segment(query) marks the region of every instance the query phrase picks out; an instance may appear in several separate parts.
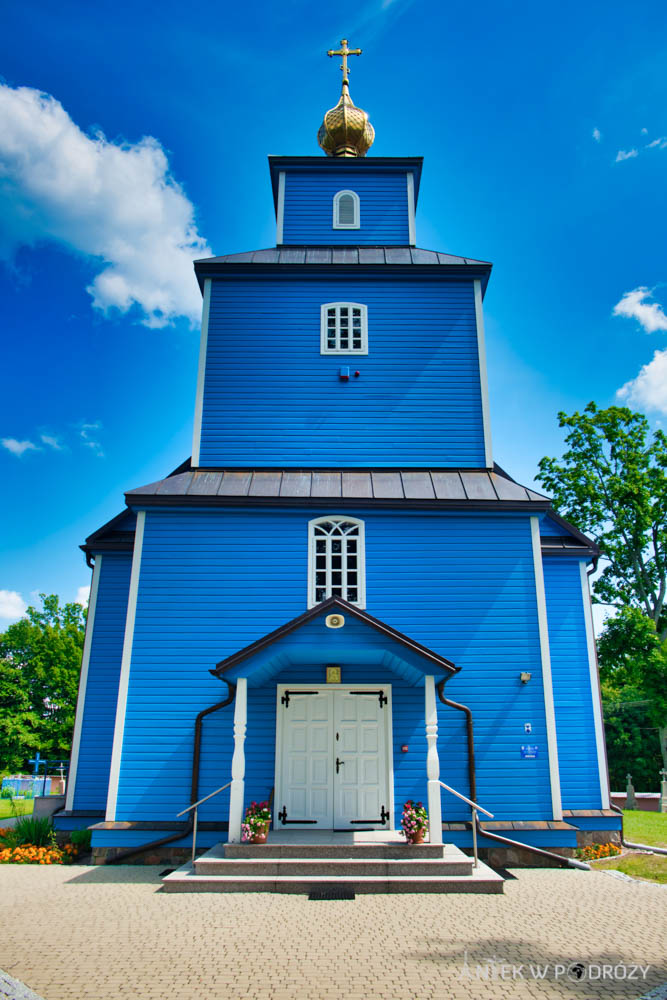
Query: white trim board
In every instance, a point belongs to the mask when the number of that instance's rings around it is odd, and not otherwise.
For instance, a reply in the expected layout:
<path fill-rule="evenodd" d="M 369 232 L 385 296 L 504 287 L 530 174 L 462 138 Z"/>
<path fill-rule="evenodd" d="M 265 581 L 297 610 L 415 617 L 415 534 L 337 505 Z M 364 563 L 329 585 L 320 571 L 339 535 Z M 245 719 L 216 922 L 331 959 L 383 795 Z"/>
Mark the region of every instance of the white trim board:
<path fill-rule="evenodd" d="M 530 516 L 536 591 L 538 622 L 545 710 L 553 819 L 557 821 L 562 820 L 562 807 L 558 756 L 557 737 L 549 641 L 545 589 L 539 529 L 539 517 Z"/>
<path fill-rule="evenodd" d="M 146 511 L 142 510 L 137 513 L 133 555 L 121 666 L 111 762 L 106 813 L 106 821 L 115 821 L 126 711 L 136 611 Z"/>
<path fill-rule="evenodd" d="M 96 608 L 102 560 L 102 554 L 96 554 L 92 575 L 84 642 L 72 746 L 67 782 L 65 808 L 68 812 L 73 809 L 75 787 L 80 749 L 81 735 L 84 713 L 90 657 L 93 637 Z"/>
<path fill-rule="evenodd" d="M 602 715 L 600 685 L 593 625 L 592 608 L 589 585 L 589 581 L 584 561 L 580 560 L 580 569 L 582 589 L 583 610 L 585 621 L 586 637 L 595 734 L 601 796 L 601 808 L 610 809 L 610 802 L 607 761 L 605 747 L 604 729 Z"/>
<path fill-rule="evenodd" d="M 474 291 L 479 371 L 480 375 L 480 382 L 482 413 L 486 468 L 493 469 L 492 445 L 490 412 L 487 369 L 483 312 L 483 305 L 480 279 L 474 279 Z"/>
<path fill-rule="evenodd" d="M 276 217 L 276 244 L 279 245 L 283 243 L 284 215 L 285 189 L 285 172 L 280 170 L 278 181 L 278 191 Z"/>
<path fill-rule="evenodd" d="M 414 176 L 413 172 L 409 171 L 406 176 L 407 180 L 407 194 L 408 216 L 409 243 L 412 247 L 416 245 L 415 205 L 414 190 Z"/>
<path fill-rule="evenodd" d="M 193 433 L 192 456 L 191 463 L 194 468 L 199 467 L 203 410 L 203 399 L 206 363 L 211 292 L 211 278 L 205 279 L 202 307 L 202 315 L 200 345 L 195 406 Z"/>
<path fill-rule="evenodd" d="M 390 815 L 387 829 L 395 830 L 394 770 L 393 747 L 393 708 L 392 685 L 377 682 L 372 684 L 313 684 L 301 683 L 276 685 L 276 735 L 275 740 L 274 805 L 282 795 L 282 784 L 283 714 L 280 710 L 282 696 L 286 690 L 297 692 L 301 690 L 324 692 L 338 692 L 366 690 L 374 692 L 380 687 L 386 692 L 387 700 L 385 722 L 385 745 L 389 803 L 388 808 Z M 277 828 L 277 821 L 274 815 L 273 828 Z"/>

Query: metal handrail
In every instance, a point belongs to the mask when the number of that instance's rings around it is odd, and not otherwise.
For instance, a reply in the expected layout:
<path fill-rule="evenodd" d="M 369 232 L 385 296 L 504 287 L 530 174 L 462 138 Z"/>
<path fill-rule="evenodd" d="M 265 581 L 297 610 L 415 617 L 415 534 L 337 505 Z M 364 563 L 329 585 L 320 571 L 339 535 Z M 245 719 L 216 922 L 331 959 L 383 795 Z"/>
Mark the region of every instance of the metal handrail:
<path fill-rule="evenodd" d="M 215 796 L 233 784 L 232 780 L 224 785 L 192 804 L 177 814 L 177 818 L 194 809 L 195 810 L 193 824 L 192 849 L 192 863 L 194 866 L 198 818 L 198 809 L 199 805 Z"/>
<path fill-rule="evenodd" d="M 493 814 L 442 781 L 438 781 L 439 785 L 451 793 L 470 806 L 472 810 L 472 825 L 473 845 L 474 867 L 478 867 L 477 829 L 477 813 L 480 812 L 493 819 Z"/>

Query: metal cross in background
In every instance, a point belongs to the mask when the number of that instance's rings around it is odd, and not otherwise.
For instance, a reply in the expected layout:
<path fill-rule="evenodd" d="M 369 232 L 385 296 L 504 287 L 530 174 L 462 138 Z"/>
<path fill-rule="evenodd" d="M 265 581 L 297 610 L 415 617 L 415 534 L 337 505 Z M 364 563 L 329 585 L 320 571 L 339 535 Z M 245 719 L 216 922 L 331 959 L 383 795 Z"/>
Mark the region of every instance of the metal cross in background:
<path fill-rule="evenodd" d="M 328 50 L 326 54 L 330 57 L 337 56 L 342 56 L 343 61 L 341 67 L 343 75 L 343 83 L 349 83 L 349 73 L 347 61 L 348 55 L 362 55 L 362 49 L 349 49 L 347 43 L 347 39 L 343 39 L 340 41 L 341 49 L 337 50 Z"/>

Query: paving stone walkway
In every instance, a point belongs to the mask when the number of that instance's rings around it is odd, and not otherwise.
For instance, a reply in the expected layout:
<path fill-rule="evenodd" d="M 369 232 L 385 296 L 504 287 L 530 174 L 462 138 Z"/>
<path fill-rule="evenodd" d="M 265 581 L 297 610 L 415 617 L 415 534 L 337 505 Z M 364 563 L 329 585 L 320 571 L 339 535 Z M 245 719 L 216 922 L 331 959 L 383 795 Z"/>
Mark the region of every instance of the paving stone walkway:
<path fill-rule="evenodd" d="M 620 880 L 603 873 L 568 870 L 515 870 L 503 896 L 447 895 L 358 896 L 354 901 L 311 901 L 299 895 L 237 894 L 168 895 L 160 892 L 159 867 L 86 868 L 0 865 L 0 967 L 46 1000 L 192 1000 L 343 1000 L 463 1000 L 631 998 L 635 1000 L 667 983 L 667 887 Z"/>

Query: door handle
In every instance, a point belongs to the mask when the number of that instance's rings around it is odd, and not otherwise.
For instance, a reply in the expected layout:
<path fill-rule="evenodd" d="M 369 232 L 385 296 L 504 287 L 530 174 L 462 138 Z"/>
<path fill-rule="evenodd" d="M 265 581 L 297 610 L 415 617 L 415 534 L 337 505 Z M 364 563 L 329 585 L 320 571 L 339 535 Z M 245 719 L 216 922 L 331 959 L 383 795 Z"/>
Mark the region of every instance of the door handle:
<path fill-rule="evenodd" d="M 336 758 L 336 772 L 338 775 L 341 766 L 344 766 L 344 762 Z"/>

